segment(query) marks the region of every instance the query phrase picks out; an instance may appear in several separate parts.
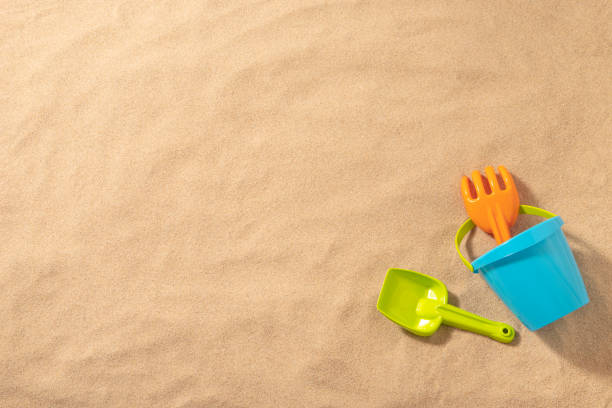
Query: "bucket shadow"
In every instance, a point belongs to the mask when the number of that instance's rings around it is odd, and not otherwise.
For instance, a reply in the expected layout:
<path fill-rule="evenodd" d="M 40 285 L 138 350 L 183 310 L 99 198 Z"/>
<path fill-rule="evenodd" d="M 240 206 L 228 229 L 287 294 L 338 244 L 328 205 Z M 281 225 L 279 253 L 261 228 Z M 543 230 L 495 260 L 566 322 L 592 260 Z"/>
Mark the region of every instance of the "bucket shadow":
<path fill-rule="evenodd" d="M 557 321 L 535 332 L 550 348 L 573 365 L 589 371 L 612 376 L 612 361 L 610 357 L 609 341 L 612 336 L 612 327 L 609 323 L 612 318 L 612 303 L 606 291 L 605 279 L 612 267 L 612 263 L 588 243 L 570 233 L 565 233 L 572 249 L 590 299 L 588 304 Z"/>
<path fill-rule="evenodd" d="M 439 346 L 443 346 L 449 341 L 452 336 L 452 330 L 461 330 L 442 324 L 433 335 L 426 337 L 416 335 L 405 329 L 401 329 L 404 334 L 414 339 L 419 342 L 432 345 Z M 456 295 L 455 295 L 449 291 L 448 294 L 448 303 L 453 305 L 459 307 L 458 299 Z"/>

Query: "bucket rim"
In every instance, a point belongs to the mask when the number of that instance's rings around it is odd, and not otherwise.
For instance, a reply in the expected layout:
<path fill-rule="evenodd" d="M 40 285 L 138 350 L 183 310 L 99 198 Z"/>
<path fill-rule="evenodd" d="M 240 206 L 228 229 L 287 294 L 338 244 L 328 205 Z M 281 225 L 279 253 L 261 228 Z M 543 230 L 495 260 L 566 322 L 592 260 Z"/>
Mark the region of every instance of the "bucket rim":
<path fill-rule="evenodd" d="M 515 254 L 542 241 L 555 232 L 559 230 L 564 223 L 560 216 L 556 216 L 540 223 L 526 230 L 507 241 L 499 245 L 482 255 L 471 263 L 476 274 L 480 269 L 500 260 Z"/>

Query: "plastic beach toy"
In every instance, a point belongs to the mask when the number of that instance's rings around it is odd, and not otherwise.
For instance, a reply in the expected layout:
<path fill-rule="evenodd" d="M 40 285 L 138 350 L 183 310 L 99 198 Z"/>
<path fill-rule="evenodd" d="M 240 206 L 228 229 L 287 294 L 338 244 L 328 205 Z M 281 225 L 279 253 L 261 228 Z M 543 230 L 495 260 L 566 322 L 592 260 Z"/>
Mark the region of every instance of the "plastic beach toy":
<path fill-rule="evenodd" d="M 475 227 L 471 219 L 466 220 L 459 229 L 455 238 L 456 249 L 465 265 L 474 273 L 480 273 L 488 284 L 515 315 L 531 330 L 537 330 L 585 305 L 590 301 L 580 273 L 571 250 L 561 228 L 563 224 L 561 217 L 540 208 L 525 205 L 521 205 L 519 210 L 520 214 L 530 214 L 544 217 L 548 219 L 530 228 L 491 250 L 470 263 L 460 252 L 460 243 L 469 231 Z"/>
<path fill-rule="evenodd" d="M 472 181 L 463 175 L 461 182 L 461 187 L 464 204 L 468 214 L 475 224 L 484 231 L 493 235 L 499 245 L 510 238 L 510 229 L 517 219 L 519 206 L 519 197 L 512 176 L 504 166 L 499 166 L 501 180 L 499 180 L 492 166 L 488 166 L 485 170 L 486 178 L 483 178 L 478 170 L 472 171 Z"/>
<path fill-rule="evenodd" d="M 454 306 L 447 304 L 447 290 L 444 284 L 437 279 L 418 272 L 393 268 L 388 270 L 377 304 L 377 309 L 389 319 L 413 333 L 420 336 L 431 336 L 442 323 L 462 329 L 484 335 L 503 343 L 508 343 L 512 341 L 515 335 L 514 329 L 506 324 L 489 320 L 463 310 Z"/>

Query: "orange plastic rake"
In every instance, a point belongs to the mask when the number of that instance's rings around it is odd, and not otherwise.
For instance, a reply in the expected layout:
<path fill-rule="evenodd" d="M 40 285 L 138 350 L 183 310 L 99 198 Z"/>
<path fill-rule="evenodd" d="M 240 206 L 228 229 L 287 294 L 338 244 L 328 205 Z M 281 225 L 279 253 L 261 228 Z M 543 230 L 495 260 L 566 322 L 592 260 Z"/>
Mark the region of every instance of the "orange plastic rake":
<path fill-rule="evenodd" d="M 468 214 L 475 224 L 484 231 L 494 236 L 498 245 L 510 239 L 510 229 L 517 219 L 519 208 L 519 197 L 512 176 L 504 166 L 499 166 L 500 179 L 491 165 L 485 168 L 486 178 L 477 170 L 472 172 L 472 181 L 467 176 L 462 176 L 461 187 L 464 204 Z"/>

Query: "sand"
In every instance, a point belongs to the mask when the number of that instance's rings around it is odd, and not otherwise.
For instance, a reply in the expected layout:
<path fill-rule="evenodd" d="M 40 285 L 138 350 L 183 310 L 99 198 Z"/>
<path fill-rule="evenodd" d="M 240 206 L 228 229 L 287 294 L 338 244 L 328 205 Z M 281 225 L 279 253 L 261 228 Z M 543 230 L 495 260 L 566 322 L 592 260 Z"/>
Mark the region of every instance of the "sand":
<path fill-rule="evenodd" d="M 612 184 L 612 6 L 606 2 L 234 1 L 87 1 L 0 2 L 0 315 L 1 407 L 612 407 L 612 249 L 610 245 Z M 453 234 L 466 216 L 459 190 L 460 176 L 490 164 L 505 164 L 516 177 L 522 201 L 561 214 L 592 303 L 538 332 L 529 332 L 478 276 L 467 272 L 454 251 Z M 511 346 L 475 334 L 443 327 L 431 338 L 418 338 L 390 322 L 374 307 L 388 267 L 410 268 L 435 276 L 447 285 L 453 302 L 466 310 L 513 325 L 519 334 Z M 493 246 L 493 239 L 480 232 L 471 236 L 467 251 L 472 259 Z M 522 220 L 514 233 L 532 222 Z"/>

